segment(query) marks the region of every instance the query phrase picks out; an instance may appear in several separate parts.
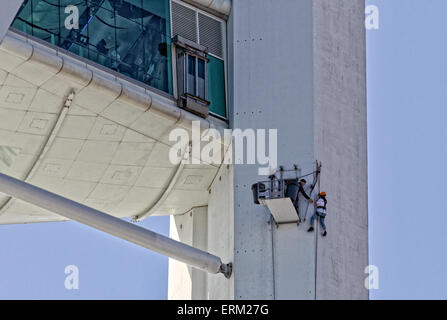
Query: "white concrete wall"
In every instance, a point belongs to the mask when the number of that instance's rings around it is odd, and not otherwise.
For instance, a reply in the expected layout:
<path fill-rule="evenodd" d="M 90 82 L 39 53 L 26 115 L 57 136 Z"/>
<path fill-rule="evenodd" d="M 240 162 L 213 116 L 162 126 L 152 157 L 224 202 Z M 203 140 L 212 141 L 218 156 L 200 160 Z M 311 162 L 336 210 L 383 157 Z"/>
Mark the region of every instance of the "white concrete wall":
<path fill-rule="evenodd" d="M 207 272 L 186 265 L 173 259 L 169 259 L 168 297 L 171 300 L 185 300 L 207 299 Z M 198 207 L 183 215 L 171 216 L 170 225 L 170 237 L 174 239 L 193 246 L 202 250 L 207 251 L 207 207 Z"/>
<path fill-rule="evenodd" d="M 0 44 L 8 29 L 16 15 L 23 1 L 24 0 L 9 0 L 5 1 L 5 0 L 1 2 L 0 19 Z"/>
<path fill-rule="evenodd" d="M 294 164 L 299 164 L 304 172 L 312 172 L 313 154 L 313 125 L 312 0 L 243 0 L 233 2 L 232 13 L 229 20 L 230 43 L 229 78 L 230 84 L 231 126 L 235 128 L 278 129 L 278 160 L 280 164 L 290 167 Z M 315 295 L 314 263 L 315 259 L 314 237 L 306 232 L 304 226 L 286 225 L 272 229 L 269 223 L 270 215 L 267 209 L 253 204 L 251 189 L 252 184 L 265 178 L 258 175 L 258 165 L 234 165 L 234 199 L 235 203 L 234 224 L 234 265 L 235 299 L 272 299 L 276 298 L 299 299 L 313 299 Z"/>
<path fill-rule="evenodd" d="M 204 251 L 208 251 L 208 220 L 207 207 L 200 207 L 192 209 L 193 217 L 193 246 Z M 192 268 L 192 291 L 191 296 L 193 300 L 202 300 L 207 299 L 207 287 L 208 273 L 202 270 Z"/>
<path fill-rule="evenodd" d="M 170 227 L 170 237 L 211 253 L 220 257 L 224 263 L 232 262 L 234 258 L 233 236 L 234 232 L 233 170 L 232 166 L 223 165 L 211 186 L 208 207 L 195 208 L 190 212 L 183 215 L 171 216 Z M 169 259 L 168 297 L 170 300 L 181 299 L 234 299 L 234 278 L 227 279 L 221 274 L 208 274 L 171 259 Z"/>
<path fill-rule="evenodd" d="M 364 0 L 314 0 L 314 130 L 315 158 L 323 162 L 321 183 L 322 191 L 328 192 L 328 215 L 327 219 L 328 235 L 325 239 L 318 237 L 317 274 L 317 299 L 368 299 L 368 293 L 363 284 L 366 276 L 363 272 L 368 263 L 368 222 L 367 199 L 367 147 L 366 98 L 366 65 L 364 15 Z"/>
<path fill-rule="evenodd" d="M 235 228 L 234 235 L 235 257 L 234 256 L 235 299 L 288 299 L 367 298 L 367 292 L 363 286 L 363 271 L 367 264 L 367 244 L 366 107 L 364 16 L 364 4 L 362 0 L 345 1 L 321 0 L 246 0 L 234 2 L 229 22 L 230 42 L 230 101 L 232 113 L 231 124 L 233 128 L 278 128 L 278 142 L 279 164 L 289 166 L 299 163 L 304 173 L 312 171 L 312 162 L 317 159 L 323 162 L 322 186 L 329 195 L 328 237 L 323 239 L 319 233 L 307 233 L 309 220 L 299 226 L 289 225 L 273 228 L 268 224 L 269 214 L 266 209 L 252 204 L 250 185 L 260 179 L 255 166 L 235 166 L 234 173 Z"/>
<path fill-rule="evenodd" d="M 220 257 L 224 263 L 232 262 L 234 258 L 234 198 L 233 191 L 234 187 L 233 180 L 233 166 L 222 165 L 210 189 L 210 196 L 208 206 L 208 251 Z M 208 274 L 208 299 L 234 299 L 234 277 L 227 279 L 221 275 L 214 275 Z"/>
<path fill-rule="evenodd" d="M 169 258 L 168 269 L 169 267 L 168 280 L 168 299 L 173 300 L 192 299 L 192 268 L 183 263 Z M 170 217 L 170 237 L 175 240 L 183 242 L 192 246 L 193 234 L 193 218 L 188 212 L 187 214 Z"/>
<path fill-rule="evenodd" d="M 258 175 L 258 166 L 250 165 L 222 166 L 210 190 L 207 221 L 208 225 L 207 244 L 208 251 L 221 257 L 224 262 L 234 261 L 234 274 L 229 280 L 220 275 L 207 275 L 207 299 L 368 299 L 368 292 L 364 287 L 364 269 L 368 263 L 366 125 L 366 74 L 363 0 L 235 0 L 228 22 L 229 59 L 228 64 L 230 123 L 231 128 L 278 129 L 278 163 L 288 167 L 298 163 L 304 174 L 313 171 L 315 159 L 323 162 L 321 190 L 328 192 L 328 237 L 322 238 L 320 229 L 313 233 L 307 233 L 312 206 L 307 213 L 308 220 L 299 226 L 294 224 L 275 226 L 270 223 L 270 214 L 266 208 L 253 204 L 251 184 L 266 178 Z M 170 269 L 170 276 L 175 273 L 175 283 L 184 283 L 187 298 L 193 291 L 187 271 Z M 191 241 L 189 231 L 182 231 L 181 240 Z M 179 223 L 188 217 L 176 217 L 177 232 Z M 303 201 L 301 211 L 307 207 Z"/>

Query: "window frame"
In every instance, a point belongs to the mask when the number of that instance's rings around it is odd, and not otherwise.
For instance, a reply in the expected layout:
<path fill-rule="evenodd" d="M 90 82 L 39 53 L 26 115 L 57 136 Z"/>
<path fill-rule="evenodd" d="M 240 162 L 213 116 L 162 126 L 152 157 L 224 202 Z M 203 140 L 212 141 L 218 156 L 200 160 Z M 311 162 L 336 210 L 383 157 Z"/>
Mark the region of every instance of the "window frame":
<path fill-rule="evenodd" d="M 190 9 L 194 10 L 196 13 L 197 35 L 197 41 L 200 41 L 200 34 L 198 26 L 198 13 L 205 15 L 219 21 L 223 24 L 223 55 L 224 56 L 220 57 L 208 52 L 207 54 L 222 61 L 223 61 L 224 75 L 224 82 L 225 86 L 224 90 L 225 100 L 225 117 L 210 110 L 209 113 L 212 116 L 225 121 L 229 121 L 229 103 L 228 105 L 229 97 L 228 72 L 228 55 L 227 48 L 228 50 L 227 37 L 227 21 L 219 17 L 190 4 L 183 1 L 177 0 L 170 0 L 170 20 L 171 36 L 174 36 L 173 32 L 172 15 L 172 3 L 174 2 Z M 179 99 L 178 87 L 177 85 L 178 81 L 177 76 L 177 59 L 172 59 L 173 85 L 173 94 L 175 99 Z M 176 57 L 176 52 L 175 45 L 171 46 L 172 53 L 172 57 Z M 207 66 L 206 68 L 206 74 L 208 71 Z"/>
<path fill-rule="evenodd" d="M 183 98 L 191 98 L 209 107 L 210 103 L 208 100 L 207 67 L 209 60 L 207 57 L 207 52 L 206 48 L 181 37 L 175 36 L 172 41 L 176 59 L 175 60 L 176 77 L 177 85 L 176 99 L 179 100 Z M 199 93 L 199 81 L 198 70 L 199 60 L 204 63 L 204 85 L 203 83 L 204 91 L 204 97 L 201 97 Z M 189 81 L 188 76 L 190 75 L 189 70 L 190 58 L 194 58 L 194 95 L 189 92 Z"/>
<path fill-rule="evenodd" d="M 184 53 L 184 64 L 187 71 L 188 72 L 184 72 L 184 83 L 186 83 L 185 93 L 187 93 L 203 100 L 207 100 L 207 71 L 207 67 L 208 59 L 192 54 L 186 50 Z M 194 93 L 190 93 L 189 80 L 185 82 L 190 74 L 190 58 L 194 59 Z M 204 79 L 203 90 L 203 97 L 200 93 L 199 78 L 200 80 L 199 73 L 199 61 L 203 62 L 204 66 L 204 74 L 203 81 Z"/>

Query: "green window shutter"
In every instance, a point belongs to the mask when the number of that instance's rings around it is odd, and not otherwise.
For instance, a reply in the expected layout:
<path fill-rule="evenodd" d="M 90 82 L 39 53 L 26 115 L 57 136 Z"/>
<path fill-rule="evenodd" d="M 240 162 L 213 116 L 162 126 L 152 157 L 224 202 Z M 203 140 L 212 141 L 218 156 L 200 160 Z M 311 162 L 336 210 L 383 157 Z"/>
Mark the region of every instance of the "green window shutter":
<path fill-rule="evenodd" d="M 208 72 L 207 76 L 208 88 L 208 99 L 210 102 L 210 111 L 215 114 L 221 116 L 225 118 L 227 117 L 226 110 L 225 78 L 224 62 L 221 60 L 212 56 L 208 55 L 209 62 L 207 66 Z"/>

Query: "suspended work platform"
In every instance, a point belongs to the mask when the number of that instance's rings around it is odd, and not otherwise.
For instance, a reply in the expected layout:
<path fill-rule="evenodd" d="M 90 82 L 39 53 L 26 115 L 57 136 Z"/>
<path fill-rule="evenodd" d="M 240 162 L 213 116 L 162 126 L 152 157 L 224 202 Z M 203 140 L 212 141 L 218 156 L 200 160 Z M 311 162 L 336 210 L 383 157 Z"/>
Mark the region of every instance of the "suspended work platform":
<path fill-rule="evenodd" d="M 296 223 L 300 222 L 296 209 L 293 204 L 290 198 L 279 198 L 277 199 L 264 199 L 260 201 L 263 205 L 267 206 L 277 224 Z"/>
<path fill-rule="evenodd" d="M 321 165 L 317 161 L 315 171 L 307 175 L 301 176 L 301 170 L 295 164 L 293 170 L 286 170 L 281 166 L 279 171 L 280 177 L 278 178 L 275 173 L 270 176 L 268 181 L 263 181 L 252 185 L 253 196 L 255 204 L 260 204 L 266 206 L 269 210 L 277 226 L 281 224 L 295 223 L 299 224 L 303 220 L 305 220 L 309 206 L 308 205 L 303 215 L 300 215 L 297 202 L 299 190 L 299 180 L 307 176 L 312 175 L 315 177 L 309 191 L 309 196 L 312 197 L 312 194 L 316 185 L 319 180 L 319 176 L 321 169 Z M 296 178 L 285 178 L 284 175 L 289 172 L 294 172 Z"/>

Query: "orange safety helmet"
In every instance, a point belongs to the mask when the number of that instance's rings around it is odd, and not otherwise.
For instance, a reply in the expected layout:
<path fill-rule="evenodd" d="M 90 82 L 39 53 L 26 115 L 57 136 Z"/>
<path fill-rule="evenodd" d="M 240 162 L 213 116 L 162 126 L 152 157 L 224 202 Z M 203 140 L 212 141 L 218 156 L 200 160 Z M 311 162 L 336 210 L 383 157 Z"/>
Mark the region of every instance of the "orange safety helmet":
<path fill-rule="evenodd" d="M 322 196 L 326 196 L 327 195 L 326 192 L 320 192 L 320 194 L 318 195 Z"/>

